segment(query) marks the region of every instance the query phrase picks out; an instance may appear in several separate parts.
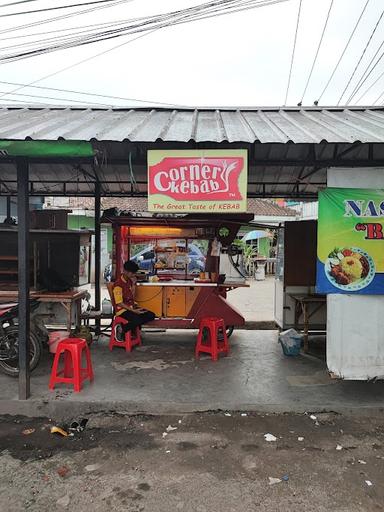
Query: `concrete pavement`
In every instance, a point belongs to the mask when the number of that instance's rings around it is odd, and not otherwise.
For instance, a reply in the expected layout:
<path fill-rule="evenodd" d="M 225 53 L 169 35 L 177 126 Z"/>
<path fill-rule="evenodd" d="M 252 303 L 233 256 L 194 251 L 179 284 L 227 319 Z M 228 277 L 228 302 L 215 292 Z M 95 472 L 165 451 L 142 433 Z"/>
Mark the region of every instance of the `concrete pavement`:
<path fill-rule="evenodd" d="M 215 363 L 205 356 L 196 362 L 194 358 L 195 331 L 168 331 L 161 333 L 145 333 L 143 346 L 128 354 L 122 349 L 117 348 L 110 352 L 107 345 L 108 339 L 104 337 L 92 346 L 92 357 L 96 379 L 93 384 L 86 383 L 81 393 L 74 393 L 69 386 L 60 385 L 53 392 L 48 390 L 48 383 L 52 356 L 48 356 L 32 375 L 31 383 L 32 395 L 30 400 L 23 402 L 17 401 L 17 381 L 0 373 L 0 414 L 11 413 L 51 416 L 110 410 L 151 413 L 177 413 L 220 409 L 229 410 L 284 412 L 322 411 L 326 410 L 359 412 L 369 409 L 379 410 L 384 407 L 384 382 L 374 383 L 332 380 L 328 375 L 323 360 L 303 355 L 296 358 L 285 357 L 277 340 L 277 331 L 236 331 L 231 338 L 231 354 Z"/>

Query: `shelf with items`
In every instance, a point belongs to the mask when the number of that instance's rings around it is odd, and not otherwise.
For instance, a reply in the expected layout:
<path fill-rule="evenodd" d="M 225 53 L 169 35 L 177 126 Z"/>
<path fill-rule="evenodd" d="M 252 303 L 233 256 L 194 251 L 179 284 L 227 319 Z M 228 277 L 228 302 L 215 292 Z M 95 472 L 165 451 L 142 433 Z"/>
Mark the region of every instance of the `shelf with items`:
<path fill-rule="evenodd" d="M 45 289 L 54 291 L 58 288 L 68 287 L 67 289 L 89 283 L 90 273 L 91 233 L 87 231 L 55 230 L 36 229 L 30 231 L 30 243 L 29 264 L 30 286 L 32 290 Z M 0 288 L 6 289 L 18 286 L 18 246 L 17 229 L 4 229 L 0 229 Z"/>
<path fill-rule="evenodd" d="M 2 254 L 0 257 L 0 287 L 3 287 L 7 289 L 17 289 L 18 285 L 18 259 L 17 255 L 13 254 Z M 31 258 L 30 265 L 30 284 L 32 287 L 34 280 L 34 269 Z"/>

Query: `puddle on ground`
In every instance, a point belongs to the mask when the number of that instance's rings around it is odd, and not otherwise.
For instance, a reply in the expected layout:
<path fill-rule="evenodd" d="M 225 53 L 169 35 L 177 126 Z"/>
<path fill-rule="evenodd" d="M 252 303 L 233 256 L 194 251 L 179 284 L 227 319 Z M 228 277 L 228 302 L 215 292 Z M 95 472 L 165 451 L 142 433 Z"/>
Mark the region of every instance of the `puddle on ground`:
<path fill-rule="evenodd" d="M 147 370 L 155 370 L 162 371 L 171 368 L 177 368 L 183 365 L 190 363 L 194 361 L 193 359 L 183 361 L 167 362 L 161 359 L 157 359 L 149 361 L 140 361 L 118 362 L 112 362 L 111 365 L 118 371 L 124 371 L 128 369 Z"/>

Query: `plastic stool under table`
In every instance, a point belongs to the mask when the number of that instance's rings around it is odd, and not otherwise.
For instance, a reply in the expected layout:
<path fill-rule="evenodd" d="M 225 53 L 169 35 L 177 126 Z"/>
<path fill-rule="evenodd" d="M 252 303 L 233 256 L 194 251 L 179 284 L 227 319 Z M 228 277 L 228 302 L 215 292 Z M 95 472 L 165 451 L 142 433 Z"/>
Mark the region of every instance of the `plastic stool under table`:
<path fill-rule="evenodd" d="M 200 352 L 211 354 L 212 361 L 217 361 L 220 353 L 227 355 L 229 354 L 229 344 L 224 320 L 222 318 L 214 317 L 204 317 L 201 321 L 195 351 L 195 356 L 198 360 Z M 205 334 L 208 333 L 207 339 L 205 339 Z M 219 334 L 223 337 L 219 340 Z"/>

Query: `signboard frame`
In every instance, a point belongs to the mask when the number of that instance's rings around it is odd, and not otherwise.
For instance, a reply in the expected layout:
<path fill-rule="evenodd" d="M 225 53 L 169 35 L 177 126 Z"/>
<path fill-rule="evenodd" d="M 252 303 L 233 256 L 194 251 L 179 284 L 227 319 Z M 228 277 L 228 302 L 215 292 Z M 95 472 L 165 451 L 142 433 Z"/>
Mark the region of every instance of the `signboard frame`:
<path fill-rule="evenodd" d="M 148 150 L 147 158 L 148 168 L 148 211 L 153 212 L 188 213 L 243 213 L 247 211 L 248 165 L 248 149 L 205 150 Z"/>
<path fill-rule="evenodd" d="M 330 294 L 357 294 L 384 295 L 384 189 L 327 188 L 319 193 L 318 243 L 317 248 L 317 270 L 316 289 L 317 293 Z"/>

